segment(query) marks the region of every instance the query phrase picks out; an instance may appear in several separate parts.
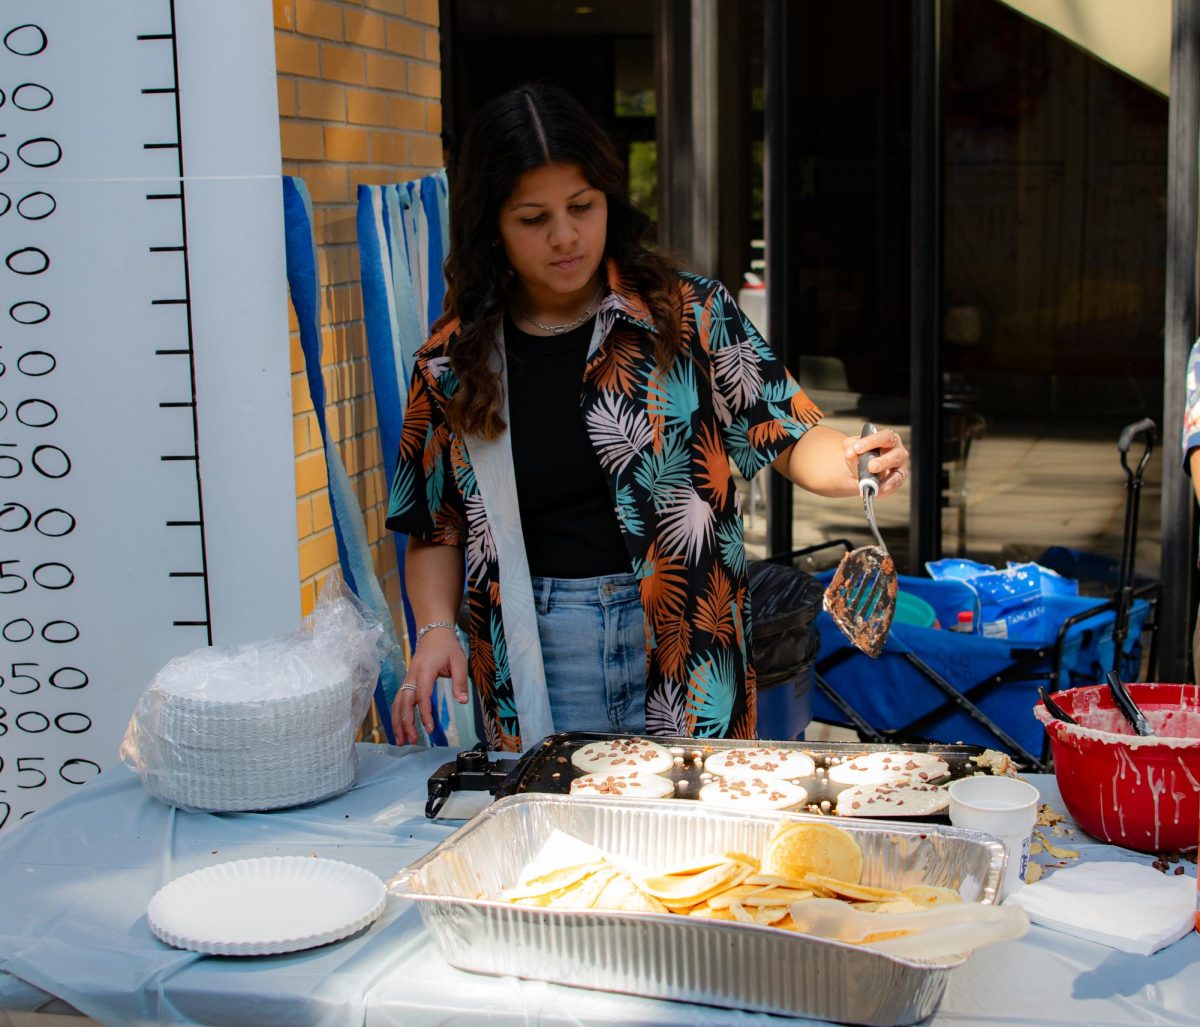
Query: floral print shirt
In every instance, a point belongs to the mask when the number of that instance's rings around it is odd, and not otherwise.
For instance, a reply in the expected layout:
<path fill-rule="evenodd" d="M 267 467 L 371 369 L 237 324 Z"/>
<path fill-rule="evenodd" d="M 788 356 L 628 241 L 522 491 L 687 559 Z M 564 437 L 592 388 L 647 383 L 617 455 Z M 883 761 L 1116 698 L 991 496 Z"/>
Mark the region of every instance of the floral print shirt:
<path fill-rule="evenodd" d="M 642 298 L 624 284 L 611 261 L 608 270 L 610 292 L 598 310 L 602 340 L 587 359 L 579 403 L 586 429 L 608 480 L 614 509 L 640 589 L 647 634 L 647 733 L 703 737 L 755 738 L 755 677 L 751 656 L 750 602 L 740 503 L 729 459 L 748 480 L 794 443 L 821 415 L 718 282 L 681 272 L 683 353 L 661 374 L 655 366 L 652 317 Z M 465 443 L 445 424 L 443 410 L 459 384 L 447 357 L 459 326 L 451 319 L 417 352 L 386 523 L 393 530 L 464 550 L 469 614 L 469 671 L 481 701 L 488 746 L 494 750 L 520 751 L 539 740 L 521 738 L 501 616 L 502 595 L 493 537 Z"/>

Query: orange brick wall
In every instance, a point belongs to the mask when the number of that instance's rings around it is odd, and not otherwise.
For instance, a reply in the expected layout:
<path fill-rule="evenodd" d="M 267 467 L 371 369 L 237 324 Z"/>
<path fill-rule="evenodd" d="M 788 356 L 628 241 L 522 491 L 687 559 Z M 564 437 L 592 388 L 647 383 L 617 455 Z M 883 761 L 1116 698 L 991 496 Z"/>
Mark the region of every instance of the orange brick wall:
<path fill-rule="evenodd" d="M 388 486 L 383 473 L 363 324 L 356 241 L 356 194 L 358 184 L 406 180 L 429 173 L 442 165 L 438 0 L 273 0 L 283 173 L 303 178 L 312 196 L 318 257 L 322 280 L 323 370 L 327 394 L 327 421 L 360 501 L 377 571 L 393 610 L 399 610 L 399 582 L 392 545 L 383 525 Z M 303 613 L 310 612 L 325 576 L 337 563 L 324 460 L 293 313 L 291 325 L 291 357 L 301 601 Z"/>

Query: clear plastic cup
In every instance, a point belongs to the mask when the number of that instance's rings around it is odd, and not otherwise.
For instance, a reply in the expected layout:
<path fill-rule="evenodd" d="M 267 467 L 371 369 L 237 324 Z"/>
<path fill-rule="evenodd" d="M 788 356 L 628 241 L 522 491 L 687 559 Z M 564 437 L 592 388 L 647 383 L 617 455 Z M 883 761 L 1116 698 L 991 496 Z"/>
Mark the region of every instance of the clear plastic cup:
<path fill-rule="evenodd" d="M 998 900 L 1002 900 L 1024 883 L 1032 830 L 1036 821 L 1040 793 L 1035 786 L 1016 778 L 987 776 L 974 776 L 952 782 L 947 789 L 950 800 L 949 817 L 954 826 L 981 831 L 994 836 L 1004 843 L 1008 858 Z"/>

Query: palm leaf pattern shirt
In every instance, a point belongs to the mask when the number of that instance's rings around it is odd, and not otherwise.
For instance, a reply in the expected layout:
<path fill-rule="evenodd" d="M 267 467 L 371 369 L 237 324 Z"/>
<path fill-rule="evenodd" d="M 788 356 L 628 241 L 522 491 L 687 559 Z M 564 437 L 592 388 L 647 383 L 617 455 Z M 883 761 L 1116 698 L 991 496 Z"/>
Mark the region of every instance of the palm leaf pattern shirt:
<path fill-rule="evenodd" d="M 647 733 L 705 737 L 755 738 L 755 676 L 752 662 L 749 592 L 740 503 L 729 460 L 750 480 L 822 417 L 720 283 L 689 273 L 679 274 L 683 313 L 680 356 L 662 373 L 655 366 L 652 317 L 643 299 L 622 282 L 614 263 L 608 263 L 609 293 L 599 309 L 600 328 L 584 371 L 579 404 L 586 429 L 608 479 L 615 512 L 639 584 L 647 634 Z M 501 615 L 502 599 L 496 548 L 465 444 L 446 426 L 442 411 L 459 385 L 448 358 L 459 324 L 451 319 L 417 352 L 386 523 L 389 529 L 464 550 L 469 616 L 469 670 L 481 701 L 489 747 L 517 752 L 539 739 L 521 739 Z"/>

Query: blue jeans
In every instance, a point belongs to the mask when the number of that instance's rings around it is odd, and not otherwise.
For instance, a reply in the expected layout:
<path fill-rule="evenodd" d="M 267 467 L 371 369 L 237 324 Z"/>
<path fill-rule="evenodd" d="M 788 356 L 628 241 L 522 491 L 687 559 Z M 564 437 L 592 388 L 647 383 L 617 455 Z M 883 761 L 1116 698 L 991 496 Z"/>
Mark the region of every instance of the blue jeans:
<path fill-rule="evenodd" d="M 646 648 L 643 613 L 636 581 L 631 573 L 581 579 L 533 578 L 533 589 L 550 706 L 556 731 L 639 733 L 645 732 Z"/>

